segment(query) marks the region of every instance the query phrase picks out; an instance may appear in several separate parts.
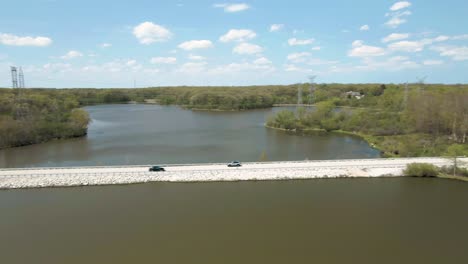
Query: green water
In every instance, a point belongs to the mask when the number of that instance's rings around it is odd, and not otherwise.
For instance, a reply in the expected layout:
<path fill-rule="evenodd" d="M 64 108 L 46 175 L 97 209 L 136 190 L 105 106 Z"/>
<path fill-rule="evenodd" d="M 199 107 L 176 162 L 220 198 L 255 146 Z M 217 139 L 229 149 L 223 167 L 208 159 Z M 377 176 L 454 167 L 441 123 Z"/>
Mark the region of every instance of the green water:
<path fill-rule="evenodd" d="M 349 158 L 372 158 L 379 157 L 379 151 L 373 149 L 362 139 L 346 135 L 322 134 L 306 136 L 294 135 L 265 128 L 264 123 L 268 116 L 283 108 L 264 109 L 238 112 L 201 112 L 185 110 L 172 106 L 144 105 L 99 105 L 86 108 L 93 121 L 90 125 L 87 137 L 71 140 L 62 140 L 18 148 L 0 150 L 0 167 L 75 166 L 158 164 L 175 163 L 195 163 L 227 162 L 232 160 L 249 161 L 258 161 L 264 151 L 268 160 L 340 159 Z"/>
<path fill-rule="evenodd" d="M 325 179 L 321 180 L 225 183 L 157 183 L 119 186 L 18 190 L 0 191 L 0 249 L 1 263 L 173 263 L 405 263 L 468 263 L 468 183 L 437 179 L 399 178 L 395 179 Z"/>

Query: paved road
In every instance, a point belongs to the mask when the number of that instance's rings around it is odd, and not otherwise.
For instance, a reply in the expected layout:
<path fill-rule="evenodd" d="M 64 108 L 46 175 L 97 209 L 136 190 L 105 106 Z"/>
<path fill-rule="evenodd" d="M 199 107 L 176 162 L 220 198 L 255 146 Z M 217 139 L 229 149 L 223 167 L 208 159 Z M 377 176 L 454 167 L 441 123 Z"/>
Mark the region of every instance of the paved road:
<path fill-rule="evenodd" d="M 166 172 L 148 172 L 149 165 L 143 166 L 81 167 L 59 168 L 34 168 L 0 169 L 0 189 L 60 186 L 120 184 L 156 181 L 177 181 L 181 182 L 200 181 L 223 181 L 256 180 L 300 179 L 311 178 L 340 177 L 358 177 L 401 176 L 402 170 L 410 163 L 430 163 L 438 166 L 451 165 L 451 160 L 443 158 L 403 158 L 401 159 L 379 159 L 304 161 L 270 162 L 264 163 L 243 163 L 243 167 L 235 168 L 229 168 L 224 164 L 195 164 L 165 165 Z M 468 158 L 464 158 L 459 161 L 468 163 Z"/>

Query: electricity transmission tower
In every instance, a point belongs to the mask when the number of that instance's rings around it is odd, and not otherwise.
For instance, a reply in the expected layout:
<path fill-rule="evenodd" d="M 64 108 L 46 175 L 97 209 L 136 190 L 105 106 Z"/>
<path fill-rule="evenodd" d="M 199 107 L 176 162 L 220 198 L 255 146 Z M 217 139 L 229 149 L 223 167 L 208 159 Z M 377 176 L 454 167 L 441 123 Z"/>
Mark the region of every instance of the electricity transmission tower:
<path fill-rule="evenodd" d="M 19 67 L 19 88 L 25 88 L 24 76 L 23 72 L 22 67 Z"/>
<path fill-rule="evenodd" d="M 297 107 L 299 107 L 303 104 L 302 95 L 302 87 L 299 83 L 298 88 L 298 94 Z"/>
<path fill-rule="evenodd" d="M 309 105 L 312 105 L 314 102 L 314 94 L 316 89 L 315 86 L 315 80 L 317 76 L 315 75 L 311 76 L 309 76 L 310 85 L 309 96 Z"/>
<path fill-rule="evenodd" d="M 18 81 L 17 68 L 13 66 L 11 66 L 11 70 L 12 84 L 12 88 L 18 88 Z"/>

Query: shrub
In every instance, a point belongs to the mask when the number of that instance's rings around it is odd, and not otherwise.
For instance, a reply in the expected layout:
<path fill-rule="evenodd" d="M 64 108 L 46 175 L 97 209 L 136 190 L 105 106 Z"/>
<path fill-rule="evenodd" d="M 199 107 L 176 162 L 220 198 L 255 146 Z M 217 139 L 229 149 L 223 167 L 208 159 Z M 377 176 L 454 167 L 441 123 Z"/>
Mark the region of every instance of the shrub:
<path fill-rule="evenodd" d="M 461 176 L 468 177 L 468 169 L 459 167 L 456 167 L 455 174 Z M 453 174 L 454 170 L 454 166 L 443 166 L 441 169 L 442 172 L 448 174 Z"/>
<path fill-rule="evenodd" d="M 405 170 L 404 169 L 404 174 L 405 176 L 426 177 L 436 177 L 439 173 L 439 168 L 431 164 L 423 163 L 411 163 L 413 164 L 408 164 Z"/>

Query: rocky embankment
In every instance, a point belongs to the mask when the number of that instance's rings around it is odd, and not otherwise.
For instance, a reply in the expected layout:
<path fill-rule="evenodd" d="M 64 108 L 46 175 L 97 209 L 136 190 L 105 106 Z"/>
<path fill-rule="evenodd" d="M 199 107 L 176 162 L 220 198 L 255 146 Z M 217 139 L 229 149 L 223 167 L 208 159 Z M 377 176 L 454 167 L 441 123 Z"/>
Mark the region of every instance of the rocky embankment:
<path fill-rule="evenodd" d="M 253 163 L 244 163 L 242 167 L 236 168 L 229 168 L 223 164 L 165 165 L 166 172 L 149 172 L 149 166 L 95 167 L 49 168 L 5 169 L 0 169 L 0 189 L 78 186 L 124 184 L 154 182 L 198 182 L 221 181 L 270 180 L 282 180 L 347 177 L 394 177 L 403 176 L 402 172 L 408 163 L 429 163 L 437 166 L 452 165 L 452 160 L 444 158 L 403 158 L 399 159 L 372 159 L 348 160 L 300 161 Z M 462 158 L 460 163 L 468 162 L 468 158 Z"/>

